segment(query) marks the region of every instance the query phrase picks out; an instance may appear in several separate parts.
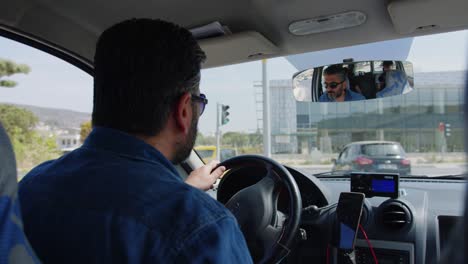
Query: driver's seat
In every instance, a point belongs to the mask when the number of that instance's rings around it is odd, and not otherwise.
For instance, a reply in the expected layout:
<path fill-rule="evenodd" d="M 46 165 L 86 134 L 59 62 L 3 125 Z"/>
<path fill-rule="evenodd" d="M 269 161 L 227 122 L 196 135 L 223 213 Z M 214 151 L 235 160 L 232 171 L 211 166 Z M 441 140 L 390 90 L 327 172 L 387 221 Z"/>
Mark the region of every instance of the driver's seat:
<path fill-rule="evenodd" d="M 23 231 L 23 225 L 21 215 L 19 202 L 17 198 L 17 177 L 16 162 L 11 143 L 1 123 L 0 124 L 0 264 L 27 263 L 25 264 L 36 263 L 40 263 L 33 251 Z"/>

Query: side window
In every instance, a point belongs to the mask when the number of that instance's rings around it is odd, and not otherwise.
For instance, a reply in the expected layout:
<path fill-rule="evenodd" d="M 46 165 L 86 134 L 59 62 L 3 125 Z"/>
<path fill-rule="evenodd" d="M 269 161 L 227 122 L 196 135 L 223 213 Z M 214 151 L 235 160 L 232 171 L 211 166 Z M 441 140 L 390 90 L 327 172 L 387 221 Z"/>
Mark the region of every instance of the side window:
<path fill-rule="evenodd" d="M 374 61 L 373 64 L 374 74 L 381 74 L 383 71 L 383 61 Z M 393 63 L 392 67 L 391 65 L 390 68 L 392 70 L 396 70 L 397 68 L 397 63 L 396 61 L 392 61 Z M 406 63 L 406 65 L 405 70 L 410 68 L 412 69 L 411 63 Z"/>
<path fill-rule="evenodd" d="M 90 121 L 92 106 L 92 78 L 86 73 L 67 62 L 32 47 L 4 38 L 0 36 L 0 121 L 5 128 L 12 142 L 17 162 L 19 180 L 33 168 L 44 161 L 55 159 L 68 152 L 80 146 L 82 141 L 87 134 L 80 135 L 82 124 Z"/>
<path fill-rule="evenodd" d="M 407 76 L 414 76 L 413 67 L 411 62 L 406 61 L 404 62 L 403 63 L 404 72 L 405 72 Z"/>
<path fill-rule="evenodd" d="M 355 76 L 364 75 L 362 74 L 368 73 L 372 71 L 371 66 L 371 62 L 359 62 L 354 64 L 354 70 L 353 68 L 354 76 Z"/>

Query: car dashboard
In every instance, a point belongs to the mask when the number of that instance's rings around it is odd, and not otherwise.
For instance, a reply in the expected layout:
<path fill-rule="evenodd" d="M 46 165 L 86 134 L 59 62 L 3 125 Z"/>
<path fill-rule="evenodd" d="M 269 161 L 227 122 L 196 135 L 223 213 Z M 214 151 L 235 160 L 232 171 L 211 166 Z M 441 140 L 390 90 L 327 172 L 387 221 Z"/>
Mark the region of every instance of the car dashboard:
<path fill-rule="evenodd" d="M 379 263 L 435 263 L 439 258 L 443 249 L 446 245 L 451 231 L 461 219 L 464 211 L 465 191 L 465 180 L 450 180 L 423 178 L 400 178 L 400 197 L 395 199 L 379 197 L 366 198 L 361 219 L 361 224 L 367 235 L 378 259 Z M 293 254 L 286 262 L 291 263 L 307 263 L 312 261 L 319 263 L 346 263 L 343 259 L 337 257 L 336 250 L 330 250 L 330 246 L 320 242 L 318 238 L 326 237 L 324 229 L 307 223 L 307 213 L 303 213 L 302 231 L 306 233 L 306 239 L 302 238 Z M 304 208 L 315 203 L 318 207 L 325 205 L 319 204 L 323 197 L 314 197 L 313 194 L 319 186 L 326 199 L 328 204 L 336 204 L 341 192 L 350 192 L 350 178 L 319 178 L 317 184 L 317 178 L 292 168 L 288 168 L 298 183 L 302 195 Z M 375 263 L 368 244 L 361 232 L 359 232 L 355 247 L 356 263 Z"/>
<path fill-rule="evenodd" d="M 380 197 L 365 198 L 361 220 L 361 224 L 375 252 L 379 263 L 386 264 L 394 264 L 436 263 L 441 255 L 443 247 L 447 245 L 450 234 L 463 214 L 464 210 L 466 181 L 462 180 L 421 178 L 400 178 L 400 196 L 395 199 Z M 307 211 L 303 211 L 296 247 L 292 249 L 290 255 L 281 263 L 346 263 L 329 244 L 333 226 L 333 211 L 328 218 L 326 223 L 317 224 L 315 217 L 309 215 Z M 333 208 L 338 202 L 340 193 L 350 191 L 350 177 L 323 177 L 319 178 L 295 168 L 286 167 L 297 183 L 301 194 L 303 208 L 315 205 L 319 208 Z M 254 184 L 260 180 L 265 172 L 254 169 L 246 169 L 239 172 L 239 176 L 242 180 L 230 182 L 228 192 L 232 192 L 230 196 L 234 195 L 235 191 Z M 362 232 L 358 232 L 355 248 L 356 263 L 375 263 L 372 254 Z M 279 195 L 277 209 L 283 213 L 288 211 L 288 196 L 285 191 Z M 216 190 L 208 192 L 216 199 Z"/>

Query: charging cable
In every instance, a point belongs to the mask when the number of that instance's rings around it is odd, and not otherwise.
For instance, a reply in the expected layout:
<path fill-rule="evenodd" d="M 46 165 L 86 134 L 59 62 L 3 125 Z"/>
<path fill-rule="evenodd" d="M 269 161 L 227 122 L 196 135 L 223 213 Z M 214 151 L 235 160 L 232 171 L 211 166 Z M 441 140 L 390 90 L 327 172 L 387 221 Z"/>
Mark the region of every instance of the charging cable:
<path fill-rule="evenodd" d="M 359 223 L 359 228 L 365 239 L 368 245 L 374 260 L 374 263 L 377 264 L 378 264 L 378 260 L 373 247 L 362 225 L 360 224 Z"/>

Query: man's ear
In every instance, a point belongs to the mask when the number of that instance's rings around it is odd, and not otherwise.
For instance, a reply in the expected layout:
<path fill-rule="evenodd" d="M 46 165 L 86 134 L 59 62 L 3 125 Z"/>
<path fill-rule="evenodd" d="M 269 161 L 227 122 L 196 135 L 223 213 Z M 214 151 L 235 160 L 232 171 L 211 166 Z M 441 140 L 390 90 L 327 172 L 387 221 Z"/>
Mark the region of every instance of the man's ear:
<path fill-rule="evenodd" d="M 187 92 L 182 95 L 176 103 L 174 115 L 176 127 L 182 132 L 185 134 L 188 134 L 192 121 L 193 110 L 192 107 L 191 94 Z"/>

